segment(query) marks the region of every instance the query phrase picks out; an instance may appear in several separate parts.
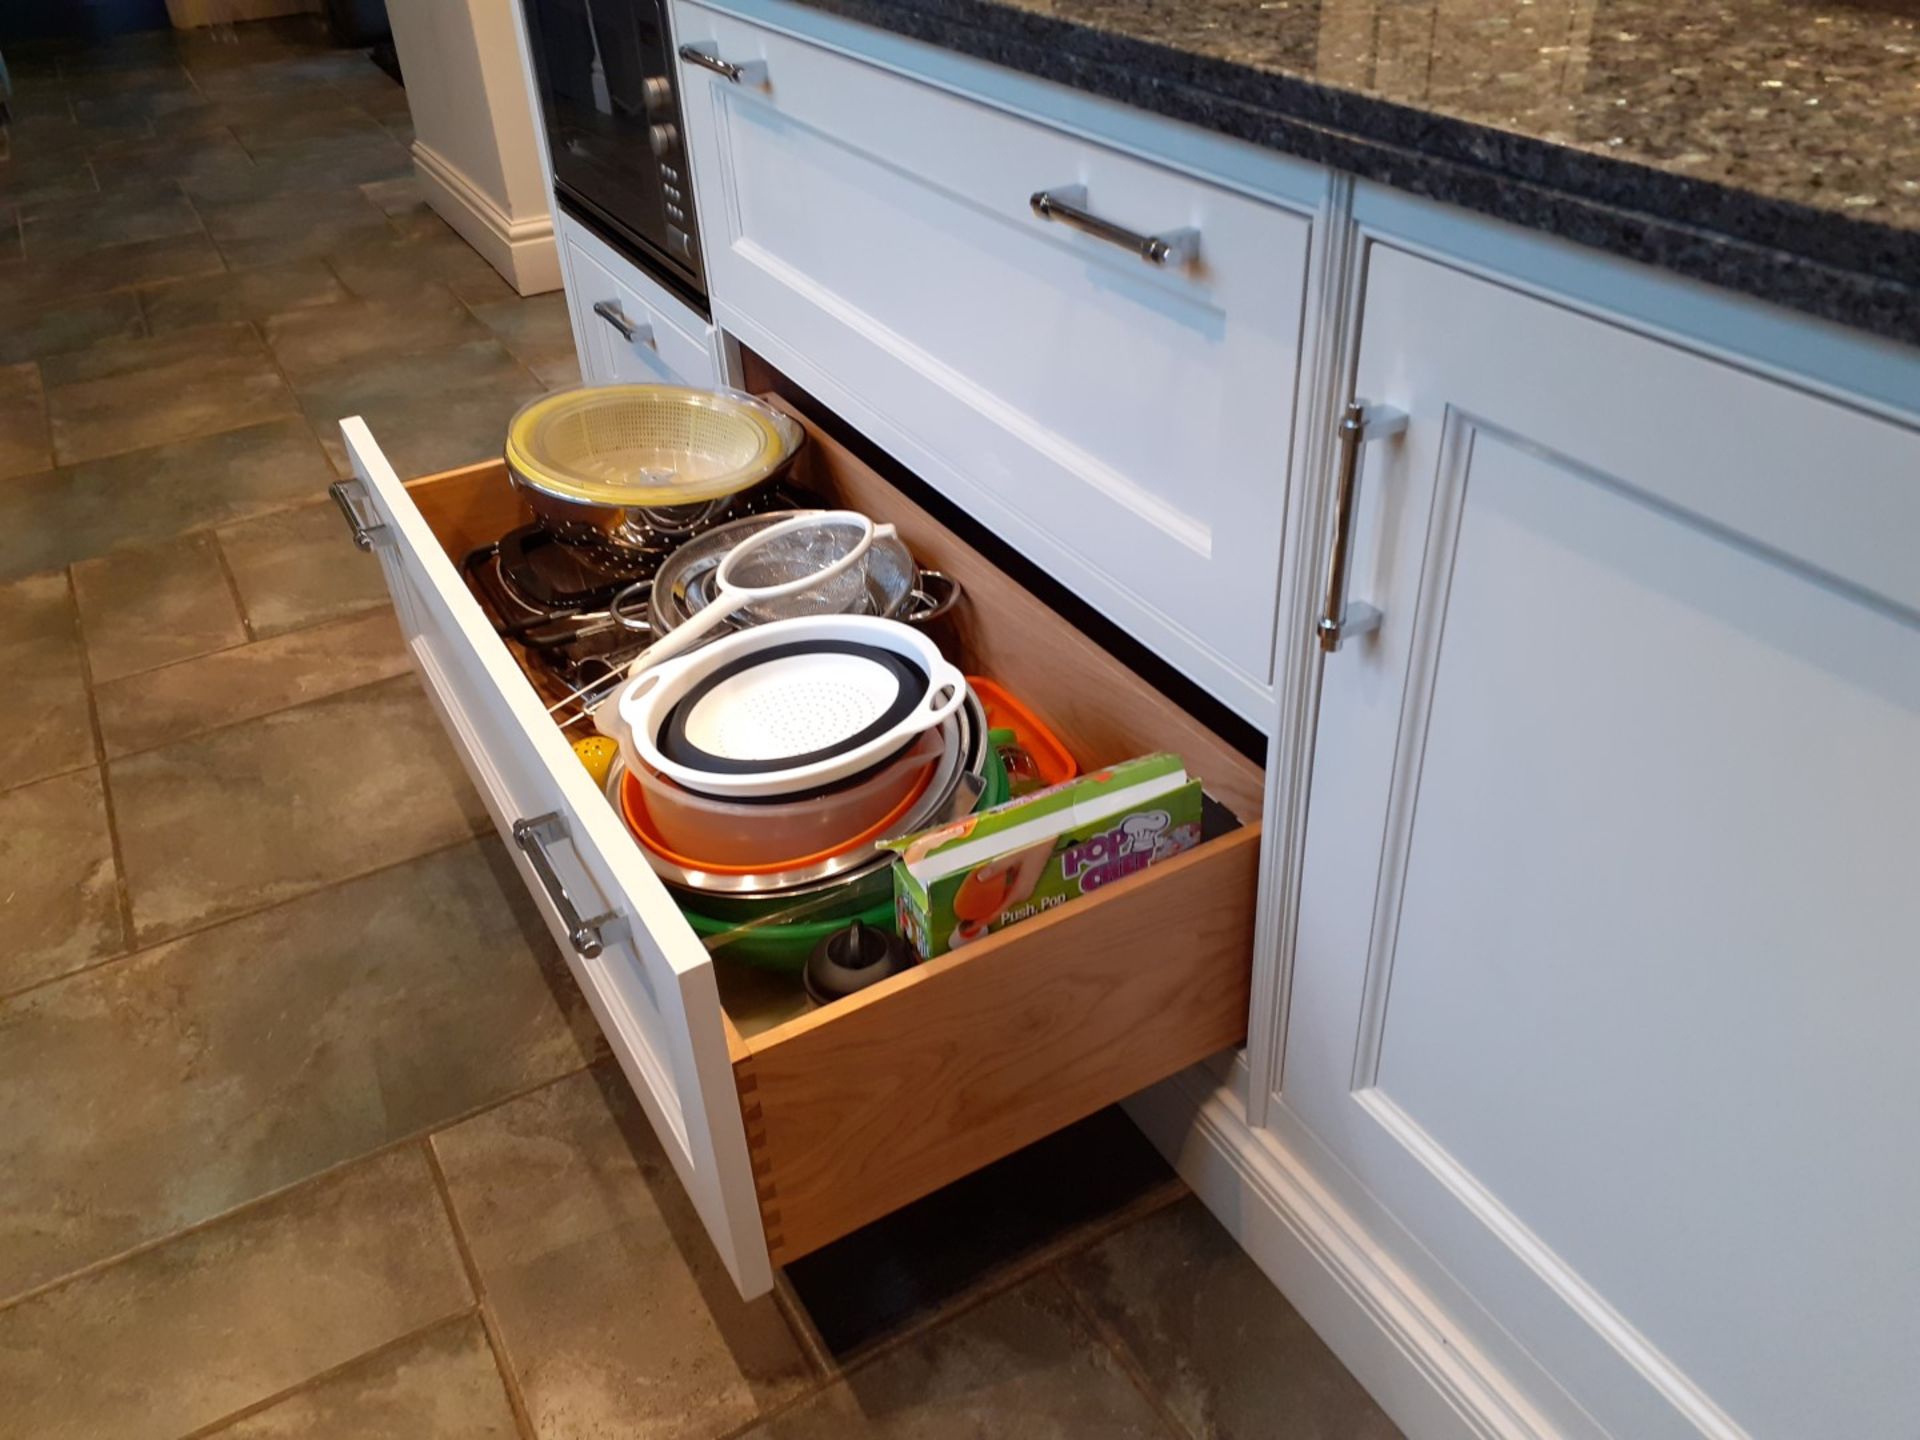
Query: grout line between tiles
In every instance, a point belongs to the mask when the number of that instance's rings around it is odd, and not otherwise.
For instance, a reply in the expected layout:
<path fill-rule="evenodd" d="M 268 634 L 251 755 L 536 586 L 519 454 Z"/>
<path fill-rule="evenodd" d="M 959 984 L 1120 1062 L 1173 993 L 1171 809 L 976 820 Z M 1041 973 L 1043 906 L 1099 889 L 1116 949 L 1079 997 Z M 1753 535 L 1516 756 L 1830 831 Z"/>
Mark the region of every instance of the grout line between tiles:
<path fill-rule="evenodd" d="M 425 1325 L 390 1339 L 345 1361 L 327 1368 L 180 1436 L 177 1440 L 196 1440 L 215 1435 L 241 1420 L 251 1417 L 367 1363 L 395 1352 L 440 1330 L 449 1328 L 472 1317 L 475 1311 L 469 1307 L 441 1317 Z"/>
<path fill-rule="evenodd" d="M 419 1141 L 440 1198 L 474 1297 L 483 1331 L 522 1440 L 537 1440 L 537 1433 L 504 1338 L 490 1304 L 484 1280 L 453 1199 L 450 1186 L 429 1134 Z"/>
<path fill-rule="evenodd" d="M 222 540 L 221 527 L 216 527 L 209 532 L 217 564 L 246 638 L 241 645 L 254 643 L 262 637 L 258 634 Z M 241 647 L 222 647 L 232 649 Z"/>
<path fill-rule="evenodd" d="M 80 666 L 91 740 L 101 789 L 102 803 L 114 868 L 116 903 L 122 930 L 122 947 L 116 955 L 100 957 L 99 963 L 110 963 L 132 952 L 137 944 L 131 897 L 116 807 L 106 760 L 104 737 L 99 716 L 95 680 L 72 568 L 64 570 L 75 644 Z"/>
<path fill-rule="evenodd" d="M 285 704 L 180 732 L 158 742 L 112 753 L 107 763 L 117 763 L 193 740 L 198 740 L 257 721 L 267 719 L 320 701 L 331 700 L 403 677 L 408 672 L 403 668 L 391 674 L 377 676 L 335 689 L 304 695 Z M 244 649 L 292 635 L 302 635 L 327 626 L 319 625 L 275 634 L 176 663 L 183 665 Z M 140 679 L 170 669 L 172 665 L 116 679 L 108 684 L 119 684 L 122 679 Z M 379 611 L 370 608 L 360 616 L 351 616 L 327 623 L 344 625 Z M 405 655 L 397 657 L 405 663 Z"/>
<path fill-rule="evenodd" d="M 1122 1337 L 1096 1313 L 1056 1264 L 1049 1273 L 1071 1309 L 1079 1318 L 1093 1339 L 1110 1352 L 1116 1364 L 1143 1397 L 1175 1440 L 1195 1440 L 1189 1430 L 1172 1411 Z"/>
<path fill-rule="evenodd" d="M 318 1185 L 351 1168 L 423 1142 L 431 1136 L 576 1076 L 599 1064 L 602 1056 L 596 1055 L 578 1065 L 507 1092 L 433 1122 L 430 1128 L 413 1131 L 360 1153 L 336 1161 L 323 1168 L 166 1233 L 149 1238 L 0 1299 L 0 1314 L 189 1236 L 237 1218 L 308 1187 Z"/>
<path fill-rule="evenodd" d="M 105 957 L 71 971 L 0 994 L 0 1008 L 38 991 L 149 953 L 222 927 L 267 913 L 354 881 L 366 879 L 489 838 L 491 832 L 477 829 L 472 833 L 391 862 L 341 876 L 308 890 L 248 909 L 238 910 L 201 924 L 140 944 L 133 932 L 129 932 L 130 948 L 119 954 Z"/>

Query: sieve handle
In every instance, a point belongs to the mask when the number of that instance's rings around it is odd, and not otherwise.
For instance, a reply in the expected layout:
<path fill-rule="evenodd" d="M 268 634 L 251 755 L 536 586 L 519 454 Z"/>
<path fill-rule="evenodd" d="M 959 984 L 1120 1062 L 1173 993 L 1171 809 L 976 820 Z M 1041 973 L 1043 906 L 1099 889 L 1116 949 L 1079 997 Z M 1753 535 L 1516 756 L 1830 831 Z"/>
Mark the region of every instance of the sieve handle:
<path fill-rule="evenodd" d="M 707 604 L 637 655 L 628 665 L 627 674 L 632 676 L 692 648 L 711 631 L 739 609 L 739 605 L 722 586 Z"/>

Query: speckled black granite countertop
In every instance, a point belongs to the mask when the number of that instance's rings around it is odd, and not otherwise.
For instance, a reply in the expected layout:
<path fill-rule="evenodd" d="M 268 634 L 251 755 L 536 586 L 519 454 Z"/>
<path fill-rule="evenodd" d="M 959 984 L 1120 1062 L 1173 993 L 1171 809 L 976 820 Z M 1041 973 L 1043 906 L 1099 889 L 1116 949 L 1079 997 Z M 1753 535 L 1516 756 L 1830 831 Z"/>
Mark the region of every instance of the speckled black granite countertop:
<path fill-rule="evenodd" d="M 1920 0 L 1710 0 L 1689 6 L 1668 0 L 805 0 L 822 9 L 1883 335 L 1920 344 Z"/>

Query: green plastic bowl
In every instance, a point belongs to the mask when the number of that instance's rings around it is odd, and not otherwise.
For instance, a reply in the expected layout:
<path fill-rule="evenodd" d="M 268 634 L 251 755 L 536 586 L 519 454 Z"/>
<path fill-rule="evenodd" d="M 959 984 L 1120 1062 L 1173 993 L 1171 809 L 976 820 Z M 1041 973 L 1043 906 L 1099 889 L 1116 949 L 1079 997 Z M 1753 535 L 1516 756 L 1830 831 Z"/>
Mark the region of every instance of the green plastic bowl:
<path fill-rule="evenodd" d="M 862 912 L 828 919 L 774 923 L 741 929 L 737 922 L 712 918 L 691 910 L 682 910 L 692 929 L 705 941 L 731 934 L 736 937 L 711 951 L 717 957 L 771 969 L 800 971 L 819 941 L 860 921 L 892 933 L 895 927 L 895 907 L 890 898 Z"/>

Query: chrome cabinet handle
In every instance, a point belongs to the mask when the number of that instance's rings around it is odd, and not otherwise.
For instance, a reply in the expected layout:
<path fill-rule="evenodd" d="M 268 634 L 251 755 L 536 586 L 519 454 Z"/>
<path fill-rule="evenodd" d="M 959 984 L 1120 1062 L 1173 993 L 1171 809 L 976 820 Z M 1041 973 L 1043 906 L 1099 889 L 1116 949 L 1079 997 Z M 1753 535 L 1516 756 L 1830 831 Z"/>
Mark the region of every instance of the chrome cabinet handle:
<path fill-rule="evenodd" d="M 1073 185 L 1035 192 L 1028 202 L 1035 215 L 1044 220 L 1063 223 L 1102 240 L 1133 252 L 1143 260 L 1154 265 L 1185 264 L 1197 257 L 1200 235 L 1197 229 L 1182 229 L 1156 234 L 1143 234 L 1097 216 L 1085 209 L 1087 191 L 1085 186 Z"/>
<path fill-rule="evenodd" d="M 1407 427 L 1407 416 L 1399 410 L 1352 401 L 1347 406 L 1338 427 L 1340 447 L 1332 548 L 1328 565 L 1325 603 L 1316 630 L 1322 651 L 1329 654 L 1337 652 L 1346 639 L 1375 631 L 1382 622 L 1381 612 L 1373 606 L 1348 600 L 1347 592 L 1354 539 L 1354 521 L 1358 503 L 1360 449 L 1365 443 L 1399 434 Z"/>
<path fill-rule="evenodd" d="M 626 317 L 618 300 L 602 300 L 593 304 L 592 310 L 616 330 L 627 342 L 647 344 L 653 344 L 651 324 L 635 322 Z"/>
<path fill-rule="evenodd" d="M 359 482 L 337 481 L 329 484 L 328 493 L 347 521 L 354 545 L 362 551 L 371 551 L 375 546 L 377 537 L 386 533 L 388 527 L 384 524 L 367 525 L 363 522 L 356 510 L 350 486 Z"/>
<path fill-rule="evenodd" d="M 525 856 L 567 931 L 570 944 L 583 959 L 597 958 L 604 950 L 604 931 L 617 924 L 621 918 L 614 911 L 583 919 L 554 868 L 546 847 L 549 841 L 565 838 L 568 832 L 565 820 L 558 812 L 550 812 L 534 818 L 516 820 L 511 828 L 515 845 Z"/>
<path fill-rule="evenodd" d="M 767 66 L 764 61 L 754 60 L 735 63 L 723 60 L 718 55 L 716 45 L 708 42 L 690 43 L 679 46 L 678 54 L 686 62 L 720 76 L 732 83 L 762 86 L 767 83 Z"/>

